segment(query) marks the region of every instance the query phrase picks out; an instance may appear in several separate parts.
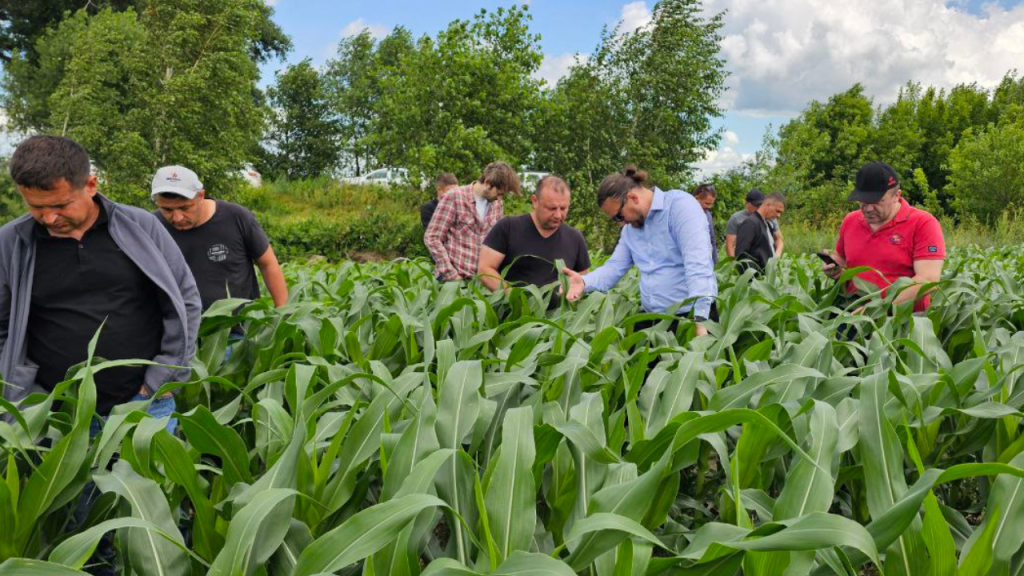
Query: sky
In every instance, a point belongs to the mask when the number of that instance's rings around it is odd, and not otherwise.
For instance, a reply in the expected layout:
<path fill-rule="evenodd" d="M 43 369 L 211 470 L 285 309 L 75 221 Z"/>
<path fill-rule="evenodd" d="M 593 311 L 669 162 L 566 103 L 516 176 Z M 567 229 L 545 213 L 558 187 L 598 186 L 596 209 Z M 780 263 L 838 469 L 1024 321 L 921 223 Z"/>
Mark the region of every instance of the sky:
<path fill-rule="evenodd" d="M 776 128 L 794 117 L 812 100 L 823 100 L 860 82 L 878 106 L 893 102 L 900 87 L 910 80 L 944 88 L 968 81 L 991 88 L 1014 66 L 1024 71 L 1024 0 L 704 0 L 705 15 L 725 12 L 721 47 L 729 77 L 721 105 L 725 114 L 715 124 L 724 131 L 719 149 L 711 151 L 698 167 L 705 174 L 725 170 L 755 153 L 767 128 Z M 338 41 L 366 28 L 380 38 L 400 24 L 417 36 L 435 35 L 454 19 L 469 19 L 480 10 L 523 3 L 503 0 L 264 0 L 275 8 L 274 19 L 292 39 L 294 47 L 286 62 L 274 61 L 263 66 L 262 86 L 272 82 L 276 70 L 309 57 L 318 66 L 334 55 Z M 603 27 L 621 23 L 628 31 L 649 22 L 654 0 L 527 0 L 532 16 L 531 31 L 540 35 L 544 60 L 538 75 L 553 85 L 578 56 L 585 58 L 596 47 Z"/>
<path fill-rule="evenodd" d="M 725 12 L 721 46 L 729 76 L 722 102 L 724 116 L 715 123 L 724 131 L 719 149 L 712 150 L 697 168 L 705 174 L 725 170 L 749 157 L 759 148 L 766 129 L 778 127 L 798 114 L 812 100 L 823 100 L 860 82 L 878 106 L 890 103 L 907 80 L 945 88 L 970 81 L 989 88 L 998 83 L 1007 71 L 1019 66 L 1024 73 L 1024 0 L 705 0 L 705 15 Z M 469 19 L 478 11 L 512 4 L 498 0 L 350 0 L 339 2 L 304 0 L 266 0 L 275 7 L 275 21 L 293 38 L 294 48 L 287 61 L 294 63 L 308 57 L 319 65 L 332 56 L 339 40 L 366 28 L 379 38 L 400 24 L 417 36 L 435 34 L 456 18 Z M 586 57 L 596 47 L 603 27 L 621 23 L 627 31 L 649 23 L 653 0 L 529 0 L 532 31 L 540 35 L 544 60 L 538 75 L 553 85 L 577 57 Z M 272 81 L 274 71 L 286 64 L 274 62 L 264 66 L 264 82 Z"/>

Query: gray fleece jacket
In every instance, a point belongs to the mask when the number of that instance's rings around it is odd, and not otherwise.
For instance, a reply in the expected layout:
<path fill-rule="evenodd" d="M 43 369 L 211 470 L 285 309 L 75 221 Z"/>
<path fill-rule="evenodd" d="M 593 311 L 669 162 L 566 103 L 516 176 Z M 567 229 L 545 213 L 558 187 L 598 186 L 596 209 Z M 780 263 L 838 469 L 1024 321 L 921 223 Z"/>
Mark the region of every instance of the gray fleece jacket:
<path fill-rule="evenodd" d="M 177 246 L 162 224 L 148 211 L 115 203 L 97 193 L 108 215 L 108 229 L 115 243 L 154 283 L 160 291 L 163 316 L 163 334 L 160 351 L 152 360 L 160 364 L 189 367 L 196 353 L 196 341 L 201 315 L 201 300 L 192 274 Z M 33 234 L 34 221 L 30 215 L 25 215 L 0 227 L 0 375 L 9 385 L 3 387 L 3 399 L 17 401 L 34 392 L 46 392 L 34 382 L 38 368 L 27 356 L 27 333 L 36 250 Z M 167 382 L 188 380 L 191 369 L 150 366 L 145 370 L 144 383 L 151 393 Z"/>

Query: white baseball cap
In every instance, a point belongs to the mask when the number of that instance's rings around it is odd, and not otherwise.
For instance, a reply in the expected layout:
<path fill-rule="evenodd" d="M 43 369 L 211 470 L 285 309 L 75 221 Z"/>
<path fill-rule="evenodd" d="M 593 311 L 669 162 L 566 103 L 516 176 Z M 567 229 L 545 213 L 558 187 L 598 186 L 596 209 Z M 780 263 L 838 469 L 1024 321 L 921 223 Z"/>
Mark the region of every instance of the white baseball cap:
<path fill-rule="evenodd" d="M 187 168 L 180 166 L 174 165 L 160 168 L 153 177 L 151 188 L 151 196 L 163 193 L 170 193 L 179 195 L 192 200 L 204 189 L 203 185 L 196 174 Z"/>

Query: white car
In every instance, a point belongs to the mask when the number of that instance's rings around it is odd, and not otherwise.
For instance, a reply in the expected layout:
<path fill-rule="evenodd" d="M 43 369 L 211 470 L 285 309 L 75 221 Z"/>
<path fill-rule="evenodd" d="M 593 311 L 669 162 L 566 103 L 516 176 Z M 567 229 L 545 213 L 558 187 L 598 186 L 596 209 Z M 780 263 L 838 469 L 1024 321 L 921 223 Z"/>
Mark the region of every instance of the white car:
<path fill-rule="evenodd" d="M 384 167 L 367 173 L 361 176 L 342 178 L 340 182 L 351 184 L 373 184 L 387 186 L 403 185 L 409 182 L 409 175 L 408 170 L 404 168 Z"/>
<path fill-rule="evenodd" d="M 538 181 L 551 173 L 547 172 L 539 171 L 525 171 L 518 174 L 520 180 L 521 188 L 526 192 L 532 192 Z"/>
<path fill-rule="evenodd" d="M 262 185 L 262 178 L 260 173 L 254 169 L 252 165 L 246 164 L 238 173 L 241 177 L 253 187 L 259 189 Z"/>

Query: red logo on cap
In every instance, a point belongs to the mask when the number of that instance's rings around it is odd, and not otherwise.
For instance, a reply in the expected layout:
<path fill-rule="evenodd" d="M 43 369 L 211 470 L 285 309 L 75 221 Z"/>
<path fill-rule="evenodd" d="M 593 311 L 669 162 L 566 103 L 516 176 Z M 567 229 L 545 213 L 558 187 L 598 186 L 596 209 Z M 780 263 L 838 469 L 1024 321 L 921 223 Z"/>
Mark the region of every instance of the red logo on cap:
<path fill-rule="evenodd" d="M 891 187 L 896 185 L 896 181 L 894 177 L 890 176 L 888 180 L 888 181 L 887 185 Z"/>

